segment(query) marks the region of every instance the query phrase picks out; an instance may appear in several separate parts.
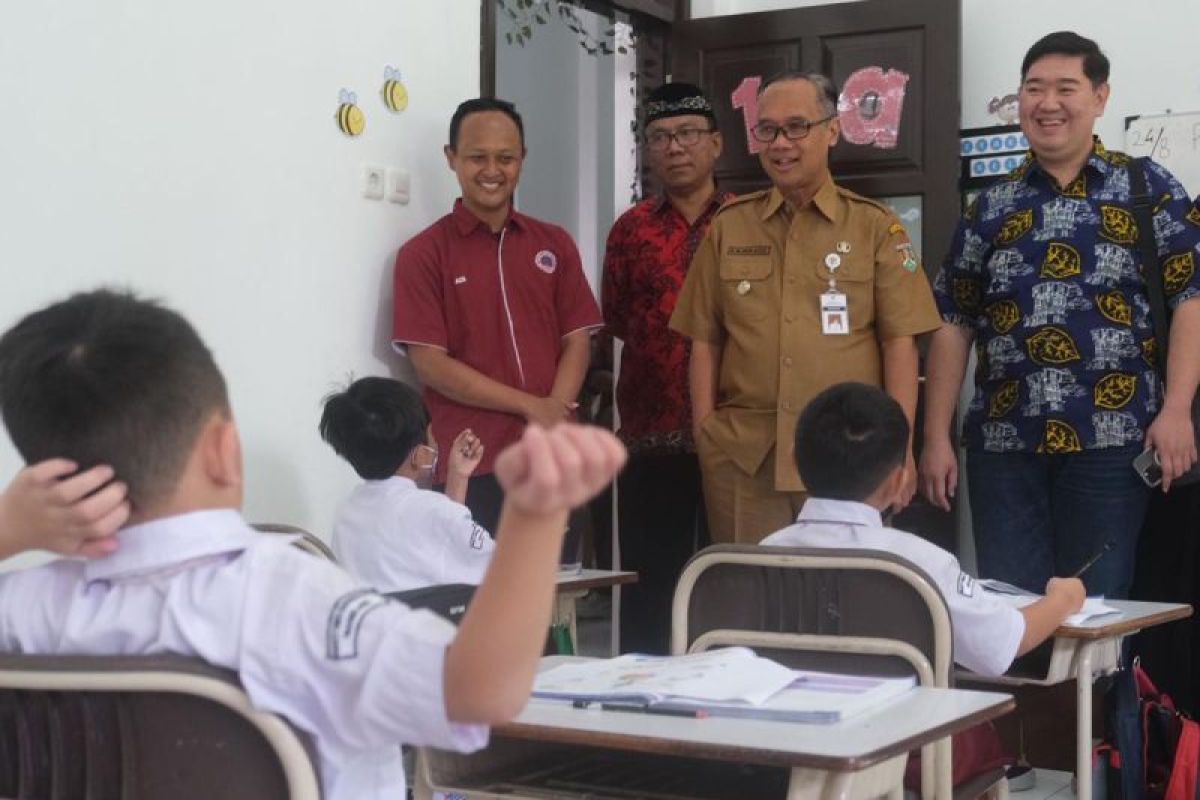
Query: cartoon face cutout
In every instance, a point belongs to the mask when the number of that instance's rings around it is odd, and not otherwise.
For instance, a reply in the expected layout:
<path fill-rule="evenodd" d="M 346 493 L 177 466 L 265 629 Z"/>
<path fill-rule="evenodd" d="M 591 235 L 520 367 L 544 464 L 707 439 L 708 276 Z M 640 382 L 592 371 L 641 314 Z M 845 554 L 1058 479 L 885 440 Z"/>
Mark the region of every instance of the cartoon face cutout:
<path fill-rule="evenodd" d="M 1018 94 L 1011 93 L 1000 97 L 993 97 L 988 104 L 988 112 L 996 117 L 1004 124 L 1017 124 L 1019 120 Z"/>

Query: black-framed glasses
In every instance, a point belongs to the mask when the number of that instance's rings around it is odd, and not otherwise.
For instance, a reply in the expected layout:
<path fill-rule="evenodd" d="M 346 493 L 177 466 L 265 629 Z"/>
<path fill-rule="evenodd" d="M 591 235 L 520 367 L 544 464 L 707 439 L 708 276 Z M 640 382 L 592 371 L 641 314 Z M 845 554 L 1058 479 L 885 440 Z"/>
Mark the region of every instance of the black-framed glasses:
<path fill-rule="evenodd" d="M 653 150 L 668 150 L 672 140 L 677 141 L 681 147 L 688 148 L 696 145 L 701 139 L 703 135 L 714 133 L 715 129 L 707 128 L 701 128 L 685 127 L 675 131 L 657 130 L 647 133 L 645 139 L 647 147 Z"/>
<path fill-rule="evenodd" d="M 787 140 L 795 141 L 807 137 L 813 127 L 828 122 L 836 117 L 836 113 L 815 121 L 809 121 L 800 119 L 788 121 L 782 125 L 768 122 L 762 122 L 755 125 L 751 130 L 753 137 L 759 142 L 765 144 L 772 144 L 781 132 Z"/>

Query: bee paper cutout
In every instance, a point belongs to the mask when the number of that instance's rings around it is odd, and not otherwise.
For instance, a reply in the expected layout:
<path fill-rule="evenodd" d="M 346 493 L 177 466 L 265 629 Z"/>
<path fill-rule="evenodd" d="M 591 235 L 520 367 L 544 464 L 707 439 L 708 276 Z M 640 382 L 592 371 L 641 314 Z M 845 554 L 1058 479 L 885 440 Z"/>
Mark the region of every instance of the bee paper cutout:
<path fill-rule="evenodd" d="M 407 108 L 409 100 L 408 92 L 402 81 L 400 71 L 388 65 L 385 70 L 385 78 L 381 90 L 382 99 L 385 106 L 394 113 L 400 113 Z"/>
<path fill-rule="evenodd" d="M 343 89 L 339 93 L 339 105 L 335 117 L 339 128 L 343 134 L 352 137 L 356 137 L 362 134 L 365 129 L 365 115 L 358 106 L 356 93 Z"/>

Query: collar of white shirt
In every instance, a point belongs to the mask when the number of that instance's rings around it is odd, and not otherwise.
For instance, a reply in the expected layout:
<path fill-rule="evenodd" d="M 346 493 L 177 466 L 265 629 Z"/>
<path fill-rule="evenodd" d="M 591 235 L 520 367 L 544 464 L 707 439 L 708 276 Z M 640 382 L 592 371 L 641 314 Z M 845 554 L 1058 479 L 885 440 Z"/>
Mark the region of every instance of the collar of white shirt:
<path fill-rule="evenodd" d="M 820 522 L 856 524 L 878 528 L 883 527 L 880 511 L 872 506 L 859 502 L 810 497 L 806 500 L 797 517 L 797 523 L 816 523 Z"/>
<path fill-rule="evenodd" d="M 382 489 L 397 489 L 407 491 L 412 490 L 416 490 L 420 488 L 413 479 L 403 476 L 393 475 L 384 479 L 370 480 L 365 481 L 365 486 Z"/>
<path fill-rule="evenodd" d="M 176 568 L 203 559 L 242 551 L 261 535 L 252 529 L 235 509 L 217 509 L 192 512 L 163 518 L 125 528 L 118 534 L 119 542 L 118 550 L 112 555 L 89 562 L 84 567 L 85 581 L 111 580 L 158 572 L 166 568 Z"/>

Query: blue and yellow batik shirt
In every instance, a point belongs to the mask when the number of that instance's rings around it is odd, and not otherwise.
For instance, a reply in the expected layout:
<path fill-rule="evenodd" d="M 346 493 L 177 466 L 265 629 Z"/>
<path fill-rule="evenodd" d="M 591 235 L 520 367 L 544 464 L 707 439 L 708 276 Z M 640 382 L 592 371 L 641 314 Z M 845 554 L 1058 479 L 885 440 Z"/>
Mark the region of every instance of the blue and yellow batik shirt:
<path fill-rule="evenodd" d="M 1161 384 L 1155 371 L 1155 344 L 1148 300 L 1140 271 L 1137 224 L 1132 213 L 1128 155 L 1107 151 L 1098 139 L 1079 177 L 1063 188 L 1029 156 L 1002 181 L 984 190 L 960 220 L 949 256 L 935 282 L 935 294 L 943 320 L 974 330 L 977 356 L 976 390 L 964 423 L 963 440 L 967 448 L 995 452 L 1067 453 L 1140 443 L 1161 402 Z M 1200 208 L 1166 169 L 1147 160 L 1146 178 L 1153 203 L 1154 234 L 1171 308 L 1200 293 L 1195 267 L 1200 256 Z"/>

